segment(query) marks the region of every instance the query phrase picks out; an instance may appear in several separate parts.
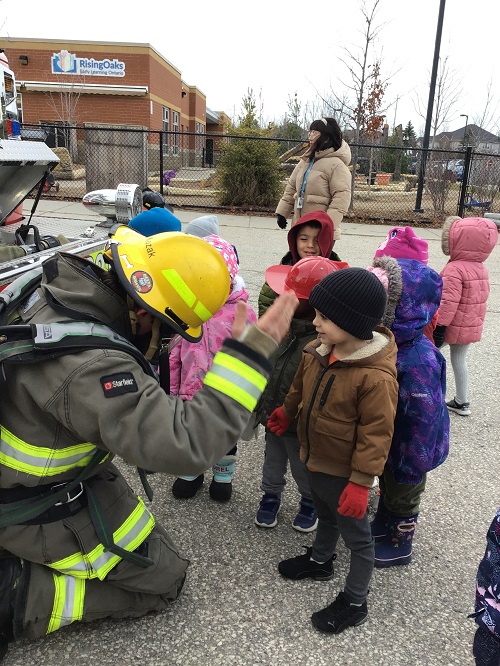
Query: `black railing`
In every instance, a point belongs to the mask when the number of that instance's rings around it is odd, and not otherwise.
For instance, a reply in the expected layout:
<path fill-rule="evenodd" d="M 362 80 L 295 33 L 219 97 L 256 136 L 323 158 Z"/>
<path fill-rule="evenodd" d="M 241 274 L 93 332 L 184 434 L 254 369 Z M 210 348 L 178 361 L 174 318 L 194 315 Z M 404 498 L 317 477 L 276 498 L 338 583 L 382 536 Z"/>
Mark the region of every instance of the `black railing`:
<path fill-rule="evenodd" d="M 80 200 L 86 192 L 96 189 L 115 188 L 119 182 L 130 182 L 161 191 L 171 205 L 177 208 L 224 211 L 227 207 L 221 205 L 216 175 L 222 146 L 236 140 L 274 142 L 277 147 L 283 186 L 300 158 L 304 145 L 303 141 L 277 137 L 263 138 L 222 134 L 143 130 L 139 128 L 23 124 L 22 135 L 25 140 L 43 140 L 58 153 L 62 163 L 53 172 L 60 189 L 53 188 L 43 196 L 61 199 Z M 347 216 L 362 221 L 369 221 L 441 223 L 446 214 L 477 215 L 486 211 L 500 212 L 500 155 L 481 153 L 472 148 L 457 151 L 429 148 L 425 166 L 425 180 L 420 212 L 414 211 L 422 152 L 418 147 L 360 144 L 350 146 L 356 158 L 352 204 Z M 257 209 L 250 200 L 241 210 L 273 215 L 277 200 Z"/>

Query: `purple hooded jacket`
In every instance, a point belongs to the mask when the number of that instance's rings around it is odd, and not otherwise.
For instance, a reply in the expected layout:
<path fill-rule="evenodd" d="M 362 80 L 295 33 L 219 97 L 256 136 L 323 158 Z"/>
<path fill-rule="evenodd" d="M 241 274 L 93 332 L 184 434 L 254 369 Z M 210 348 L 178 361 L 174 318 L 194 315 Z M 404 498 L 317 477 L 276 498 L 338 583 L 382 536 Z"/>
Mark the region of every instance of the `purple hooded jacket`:
<path fill-rule="evenodd" d="M 417 261 L 406 259 L 395 259 L 386 256 L 374 259 L 373 266 L 384 270 L 388 278 L 388 302 L 382 323 L 393 331 L 398 349 L 396 365 L 399 388 L 394 434 L 386 465 L 393 472 L 396 482 L 402 484 L 416 484 L 422 481 L 423 475 L 443 463 L 447 457 L 449 449 L 449 415 L 445 403 L 446 381 L 446 361 L 442 354 L 423 333 L 424 328 L 431 320 L 439 306 L 442 288 L 442 279 L 436 271 Z"/>

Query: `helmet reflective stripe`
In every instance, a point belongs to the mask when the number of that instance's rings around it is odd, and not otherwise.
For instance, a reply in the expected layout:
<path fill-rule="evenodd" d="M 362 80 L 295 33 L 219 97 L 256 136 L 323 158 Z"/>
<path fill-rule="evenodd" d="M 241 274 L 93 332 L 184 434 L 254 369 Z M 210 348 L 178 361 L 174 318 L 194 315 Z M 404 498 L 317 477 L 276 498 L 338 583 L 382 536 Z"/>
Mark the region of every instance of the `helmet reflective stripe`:
<path fill-rule="evenodd" d="M 87 553 L 78 552 L 60 560 L 46 565 L 51 568 L 78 578 L 98 578 L 102 581 L 109 572 L 121 561 L 121 557 L 105 550 L 104 544 L 98 544 L 91 552 Z M 134 510 L 118 529 L 113 532 L 113 540 L 116 545 L 131 552 L 140 546 L 154 529 L 155 523 L 154 518 L 141 499 L 137 497 L 138 503 Z"/>
<path fill-rule="evenodd" d="M 194 313 L 203 321 L 210 319 L 213 315 L 199 300 L 195 307 L 194 305 L 197 300 L 196 296 L 175 269 L 167 269 L 162 271 L 163 275 L 183 301 L 184 301 L 189 308 L 193 309 Z"/>
<path fill-rule="evenodd" d="M 204 322 L 208 321 L 213 315 L 203 304 L 200 300 L 194 308 L 194 312 L 199 318 L 201 320 Z"/>
<path fill-rule="evenodd" d="M 188 307 L 192 308 L 197 299 L 195 294 L 191 290 L 175 269 L 167 269 L 161 271 L 166 280 L 169 282 L 176 292 L 182 299 Z"/>
<path fill-rule="evenodd" d="M 81 620 L 83 616 L 85 589 L 85 580 L 75 578 L 72 576 L 67 576 L 53 573 L 54 585 L 54 602 L 52 612 L 47 629 L 46 634 L 53 632 L 64 626 L 71 624 L 72 622 Z"/>
<path fill-rule="evenodd" d="M 56 449 L 31 445 L 21 440 L 5 428 L 1 426 L 0 451 L 0 463 L 19 472 L 25 473 L 40 478 L 62 474 L 74 468 L 86 466 L 90 461 L 97 448 L 92 443 L 82 443 L 60 449 Z M 106 460 L 107 456 L 100 464 Z"/>
<path fill-rule="evenodd" d="M 223 352 L 218 352 L 215 357 L 212 365 L 204 380 L 204 384 L 209 386 L 234 399 L 252 413 L 267 383 L 266 378 L 257 371 L 239 360 Z"/>

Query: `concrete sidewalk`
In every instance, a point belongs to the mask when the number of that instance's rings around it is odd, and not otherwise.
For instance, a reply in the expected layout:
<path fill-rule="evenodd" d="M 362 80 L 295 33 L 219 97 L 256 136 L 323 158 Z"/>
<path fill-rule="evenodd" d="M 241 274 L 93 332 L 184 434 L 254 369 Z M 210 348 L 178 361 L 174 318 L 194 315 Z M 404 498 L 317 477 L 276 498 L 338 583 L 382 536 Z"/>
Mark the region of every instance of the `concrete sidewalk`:
<path fill-rule="evenodd" d="M 171 496 L 172 477 L 161 473 L 149 477 L 155 493 L 152 508 L 157 521 L 165 525 L 183 556 L 191 561 L 182 595 L 166 611 L 136 620 L 75 624 L 35 642 L 21 641 L 10 647 L 4 666 L 88 666 L 91 662 L 103 666 L 360 666 L 467 666 L 473 663 L 471 648 L 475 624 L 467 615 L 473 610 L 476 569 L 484 552 L 486 531 L 500 501 L 498 471 L 500 467 L 498 385 L 500 350 L 500 249 L 498 245 L 486 263 L 490 274 L 491 288 L 483 340 L 469 351 L 471 417 L 451 416 L 450 456 L 443 465 L 429 474 L 414 542 L 414 560 L 409 566 L 374 571 L 368 602 L 370 616 L 364 625 L 335 636 L 319 634 L 311 625 L 310 614 L 331 602 L 342 588 L 348 566 L 348 553 L 341 542 L 332 582 L 288 581 L 279 576 L 276 566 L 281 559 L 297 555 L 312 542 L 314 535 L 300 534 L 290 527 L 298 507 L 299 496 L 291 476 L 284 492 L 277 526 L 273 529 L 256 528 L 253 521 L 259 504 L 264 445 L 262 432 L 257 441 L 238 443 L 238 460 L 232 500 L 224 505 L 211 500 L 207 489 L 213 474 L 207 470 L 204 486 L 192 500 L 180 501 Z M 268 265 L 278 263 L 287 250 L 286 232 L 277 227 L 275 219 L 219 215 L 222 235 L 238 248 L 242 273 L 254 308 Z M 389 226 L 344 224 L 342 237 L 335 247 L 341 257 L 353 266 L 367 267 Z M 99 220 L 83 215 L 81 204 L 60 204 L 45 201 L 36 217 L 41 226 L 59 224 L 61 233 L 68 233 L 63 225 L 68 223 L 83 230 Z M 439 272 L 448 259 L 441 252 L 439 230 L 418 228 L 418 234 L 429 240 L 429 264 Z M 135 491 L 143 494 L 135 469 L 118 459 L 118 465 Z M 453 371 L 448 364 L 448 398 L 454 395 Z M 198 217 L 198 213 L 179 211 L 183 223 Z"/>
<path fill-rule="evenodd" d="M 87 228 L 105 220 L 105 218 L 94 213 L 81 203 L 41 199 L 38 204 L 35 216 L 39 223 L 43 224 L 43 220 L 67 220 L 69 225 L 78 228 Z M 235 227 L 251 229 L 264 229 L 281 231 L 277 225 L 275 216 L 269 217 L 228 214 L 217 214 L 220 227 Z M 342 224 L 342 235 L 353 235 L 379 237 L 385 237 L 388 229 L 395 225 L 377 225 L 353 223 L 345 220 Z M 210 211 L 197 211 L 175 210 L 174 213 L 184 225 L 201 215 L 210 214 Z M 440 229 L 419 228 L 418 235 L 430 241 L 440 240 Z M 23 214 L 28 217 L 34 200 L 25 200 L 23 207 Z"/>

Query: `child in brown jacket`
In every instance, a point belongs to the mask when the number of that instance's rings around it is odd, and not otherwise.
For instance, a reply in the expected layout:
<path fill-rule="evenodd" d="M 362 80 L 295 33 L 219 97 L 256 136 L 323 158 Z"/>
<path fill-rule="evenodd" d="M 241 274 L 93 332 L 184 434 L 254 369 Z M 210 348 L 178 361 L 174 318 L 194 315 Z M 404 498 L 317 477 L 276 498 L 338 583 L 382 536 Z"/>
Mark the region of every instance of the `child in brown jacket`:
<path fill-rule="evenodd" d="M 283 406 L 276 409 L 270 416 L 268 427 L 278 435 L 291 419 L 298 417 L 297 433 L 301 444 L 301 460 L 306 464 L 314 504 L 318 518 L 317 533 L 312 546 L 305 554 L 280 562 L 278 569 L 284 577 L 294 580 L 309 578 L 325 580 L 332 579 L 336 545 L 340 534 L 351 553 L 350 567 L 344 588 L 332 604 L 312 615 L 313 625 L 324 632 L 339 633 L 348 627 L 362 624 L 367 618 L 366 598 L 374 564 L 374 546 L 367 514 L 368 495 L 375 477 L 382 474 L 391 444 L 398 393 L 396 374 L 396 347 L 393 334 L 386 328 L 377 326 L 384 313 L 386 302 L 385 290 L 375 276 L 362 268 L 346 268 L 324 278 L 311 292 L 310 301 L 316 312 L 314 321 L 318 334 L 318 340 L 305 347 L 301 363 Z"/>

